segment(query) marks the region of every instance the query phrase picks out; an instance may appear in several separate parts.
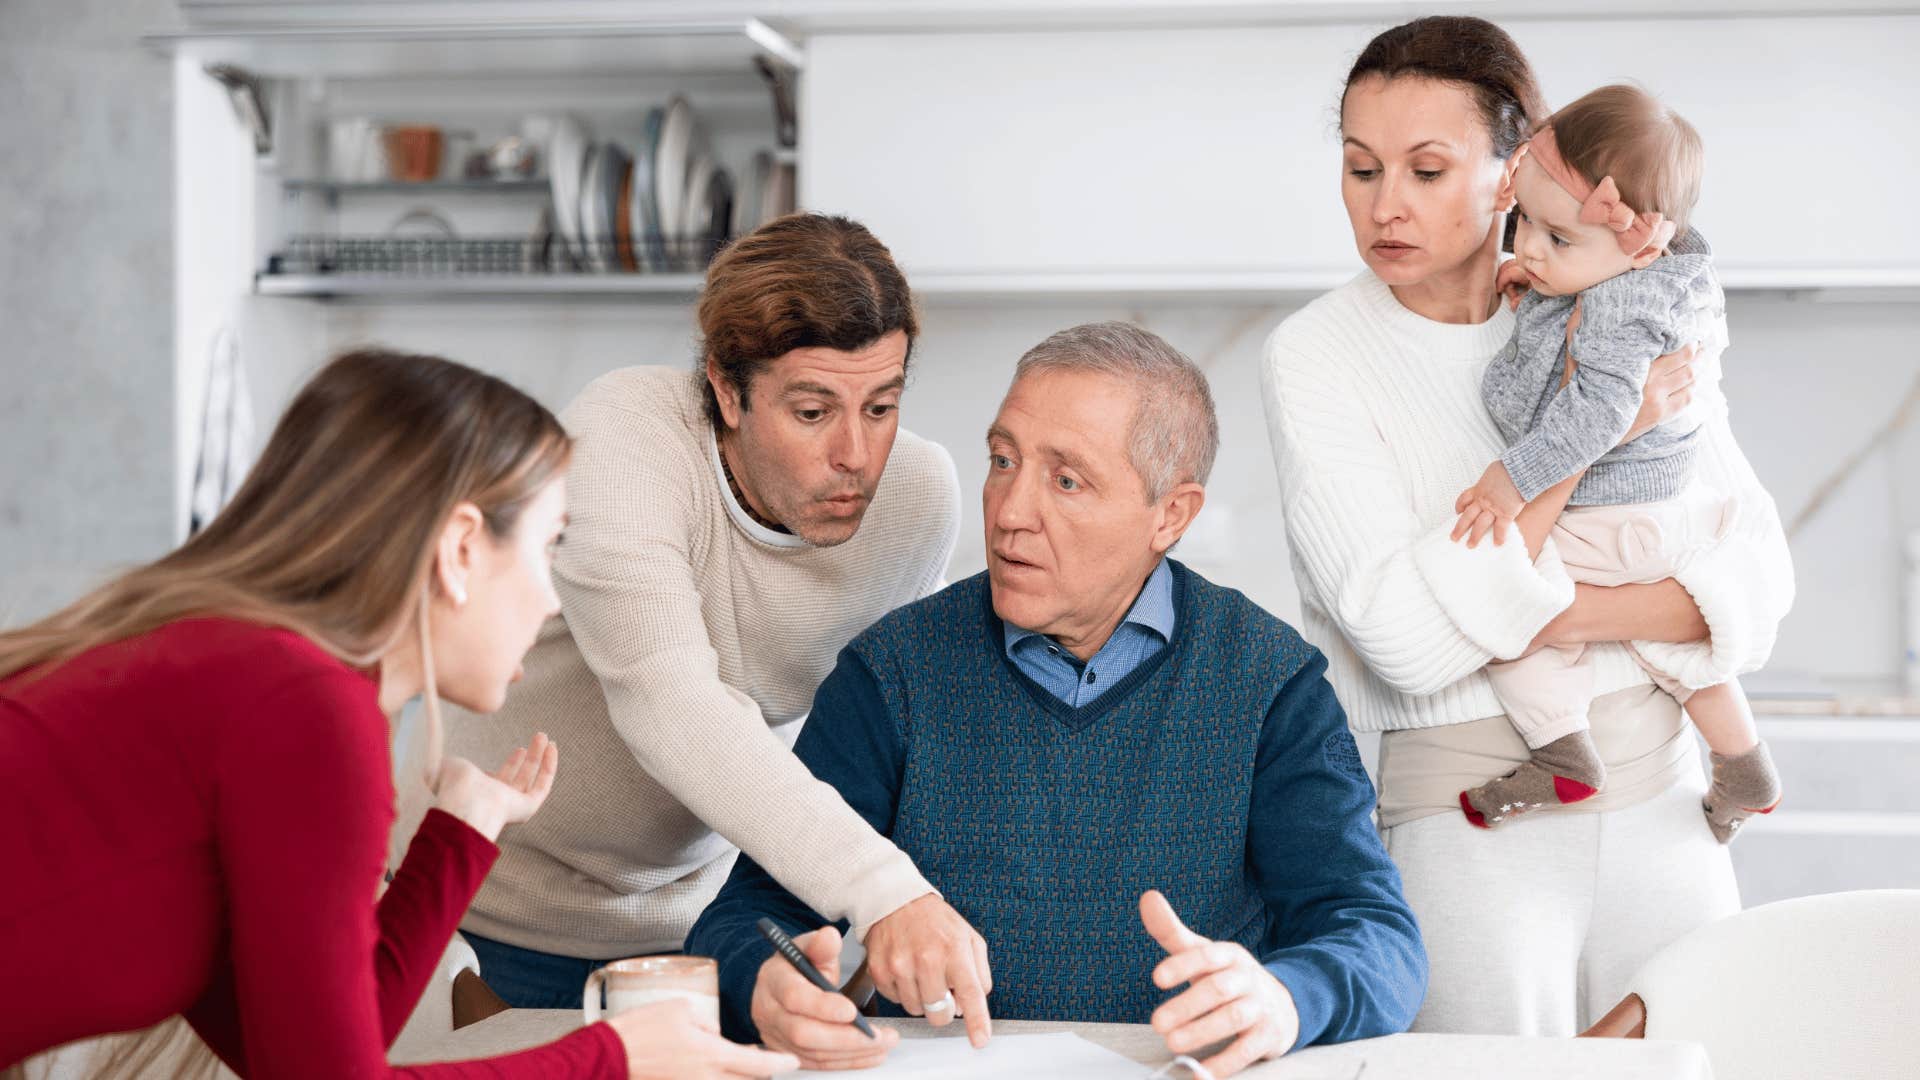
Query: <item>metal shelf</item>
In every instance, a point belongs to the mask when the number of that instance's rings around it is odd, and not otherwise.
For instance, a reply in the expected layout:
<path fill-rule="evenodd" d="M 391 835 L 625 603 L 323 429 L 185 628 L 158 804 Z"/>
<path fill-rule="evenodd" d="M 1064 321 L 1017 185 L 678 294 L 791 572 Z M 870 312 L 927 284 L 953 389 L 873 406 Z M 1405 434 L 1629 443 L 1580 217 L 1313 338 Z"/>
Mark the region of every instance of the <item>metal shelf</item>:
<path fill-rule="evenodd" d="M 540 274 L 465 275 L 443 277 L 364 274 L 261 274 L 256 277 L 255 292 L 261 296 L 396 301 L 512 299 L 581 299 L 632 297 L 683 300 L 696 297 L 703 283 L 703 275 L 690 273 L 637 274 L 546 273 Z"/>
<path fill-rule="evenodd" d="M 293 178 L 281 181 L 285 191 L 297 193 L 313 192 L 327 195 L 388 194 L 426 195 L 431 194 L 493 194 L 497 193 L 544 194 L 550 190 L 550 181 L 544 177 L 535 179 L 492 180 L 480 179 L 465 179 L 412 182 L 402 181 L 339 181 L 323 179 Z"/>

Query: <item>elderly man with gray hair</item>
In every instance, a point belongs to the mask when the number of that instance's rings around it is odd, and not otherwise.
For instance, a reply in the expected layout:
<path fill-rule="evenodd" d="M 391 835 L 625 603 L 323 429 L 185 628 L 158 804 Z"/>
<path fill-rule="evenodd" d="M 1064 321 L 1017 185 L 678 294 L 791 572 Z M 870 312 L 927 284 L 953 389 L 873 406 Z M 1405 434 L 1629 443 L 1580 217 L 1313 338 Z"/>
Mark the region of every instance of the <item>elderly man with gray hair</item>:
<path fill-rule="evenodd" d="M 1305 1045 L 1404 1031 L 1423 1000 L 1427 965 L 1417 926 L 1370 820 L 1375 798 L 1316 649 L 1237 591 L 1215 585 L 1166 555 L 1201 511 L 1219 432 L 1205 376 L 1161 338 L 1129 324 L 1101 323 L 1059 332 L 1024 355 L 985 442 L 990 466 L 983 494 L 988 570 L 888 615 L 848 644 L 816 696 L 795 754 L 909 857 L 992 950 L 991 986 L 915 986 L 909 956 L 870 956 L 907 999 L 880 1008 L 948 1020 L 957 1006 L 977 1044 L 987 1038 L 986 1017 L 1151 1023 L 1177 1055 L 1222 1046 L 1203 1064 L 1217 1077 Z M 849 999 L 816 989 L 770 951 L 754 924 L 764 916 L 782 925 L 832 977 L 840 932 L 745 857 L 689 934 L 686 949 L 718 958 L 726 1034 L 795 1052 L 809 1068 L 855 1068 L 880 1062 L 896 1038 L 860 1035 Z"/>

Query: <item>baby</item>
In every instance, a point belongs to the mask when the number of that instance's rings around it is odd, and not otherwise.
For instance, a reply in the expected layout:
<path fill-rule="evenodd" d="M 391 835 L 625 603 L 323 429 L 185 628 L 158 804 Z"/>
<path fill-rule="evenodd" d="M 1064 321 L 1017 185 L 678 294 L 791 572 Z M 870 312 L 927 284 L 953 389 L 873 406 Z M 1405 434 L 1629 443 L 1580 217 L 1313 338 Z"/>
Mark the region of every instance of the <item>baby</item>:
<path fill-rule="evenodd" d="M 1652 360 L 1696 342 L 1714 353 L 1724 344 L 1724 302 L 1706 242 L 1686 224 L 1699 192 L 1703 156 L 1699 137 L 1687 122 L 1637 87 L 1609 85 L 1558 111 L 1517 154 L 1509 176 L 1517 215 L 1514 258 L 1501 277 L 1529 288 L 1517 305 L 1514 337 L 1490 364 L 1482 380 L 1483 401 L 1510 446 L 1459 499 L 1456 535 L 1502 532 L 1528 502 L 1572 477 L 1581 477 L 1553 531 L 1555 547 L 1574 581 L 1609 586 L 1669 579 L 1695 553 L 1723 536 L 1731 521 L 1726 499 L 1691 479 L 1697 419 L 1684 411 L 1629 441 Z M 1605 771 L 1589 731 L 1588 712 L 1594 695 L 1592 665 L 1584 646 L 1553 646 L 1485 669 L 1531 759 L 1507 775 L 1460 794 L 1462 809 L 1473 824 L 1491 828 L 1537 808 L 1587 799 L 1605 785 Z M 1702 806 L 1714 835 L 1725 844 L 1751 814 L 1770 812 L 1780 800 L 1780 781 L 1737 681 L 1690 687 L 1679 679 L 1684 648 L 1642 643 L 1633 654 L 1658 684 L 1680 701 L 1712 751 L 1713 784 Z"/>

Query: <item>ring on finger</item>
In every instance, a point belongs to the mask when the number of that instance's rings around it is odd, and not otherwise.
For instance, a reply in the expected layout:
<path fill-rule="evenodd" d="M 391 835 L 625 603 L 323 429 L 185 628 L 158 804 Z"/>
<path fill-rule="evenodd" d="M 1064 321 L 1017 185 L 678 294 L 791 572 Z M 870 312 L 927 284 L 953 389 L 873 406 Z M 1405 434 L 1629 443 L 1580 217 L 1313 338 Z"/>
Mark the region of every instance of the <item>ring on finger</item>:
<path fill-rule="evenodd" d="M 955 1004 L 951 991 L 935 1002 L 927 1003 L 922 1006 L 924 1012 L 928 1014 L 944 1013 L 953 1009 Z"/>

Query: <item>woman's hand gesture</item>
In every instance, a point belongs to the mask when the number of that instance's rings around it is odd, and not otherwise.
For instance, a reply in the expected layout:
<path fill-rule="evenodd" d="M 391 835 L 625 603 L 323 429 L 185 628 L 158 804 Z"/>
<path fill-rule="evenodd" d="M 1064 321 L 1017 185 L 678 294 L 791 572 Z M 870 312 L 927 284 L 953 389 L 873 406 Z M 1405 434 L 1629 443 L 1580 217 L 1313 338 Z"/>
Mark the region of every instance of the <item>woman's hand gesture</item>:
<path fill-rule="evenodd" d="M 490 775 L 465 758 L 447 757 L 443 763 L 436 782 L 436 806 L 464 822 L 492 841 L 506 825 L 527 822 L 538 810 L 551 791 L 557 769 L 558 747 L 542 732 L 536 734 L 530 746 L 515 749 L 501 768 Z"/>

